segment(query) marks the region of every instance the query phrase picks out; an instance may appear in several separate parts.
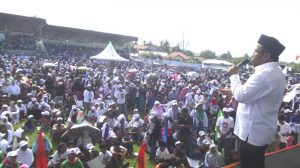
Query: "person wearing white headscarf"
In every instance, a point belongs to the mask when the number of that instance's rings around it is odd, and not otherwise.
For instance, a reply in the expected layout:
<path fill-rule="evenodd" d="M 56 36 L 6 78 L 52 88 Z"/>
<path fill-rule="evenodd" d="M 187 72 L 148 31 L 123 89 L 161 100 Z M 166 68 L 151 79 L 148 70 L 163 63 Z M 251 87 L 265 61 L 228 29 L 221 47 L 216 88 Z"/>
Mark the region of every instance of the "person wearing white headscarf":
<path fill-rule="evenodd" d="M 215 144 L 212 144 L 210 147 L 209 151 L 206 153 L 205 158 L 205 166 L 209 168 L 222 168 L 220 167 L 224 166 L 224 160 L 220 152 L 219 153 Z"/>
<path fill-rule="evenodd" d="M 31 166 L 31 163 L 32 165 L 34 159 L 32 150 L 28 148 L 28 142 L 26 141 L 21 141 L 19 144 L 19 149 L 16 150 L 17 154 L 18 154 L 17 159 L 18 162 L 22 164 L 27 164 L 25 165 Z"/>
<path fill-rule="evenodd" d="M 97 109 L 99 116 L 103 115 L 104 114 L 108 111 L 107 107 L 105 106 L 105 102 L 101 102 L 100 101 L 99 106 Z"/>
<path fill-rule="evenodd" d="M 159 119 L 161 119 L 162 115 L 164 112 L 164 111 L 159 101 L 155 101 L 153 108 L 151 109 L 149 113 L 150 113 L 150 117 L 152 113 L 153 114 L 156 114 L 156 117 Z"/>
<path fill-rule="evenodd" d="M 120 127 L 120 131 L 123 132 L 128 128 L 128 123 L 124 114 L 120 114 L 117 118 L 117 122 L 116 125 L 119 129 Z"/>

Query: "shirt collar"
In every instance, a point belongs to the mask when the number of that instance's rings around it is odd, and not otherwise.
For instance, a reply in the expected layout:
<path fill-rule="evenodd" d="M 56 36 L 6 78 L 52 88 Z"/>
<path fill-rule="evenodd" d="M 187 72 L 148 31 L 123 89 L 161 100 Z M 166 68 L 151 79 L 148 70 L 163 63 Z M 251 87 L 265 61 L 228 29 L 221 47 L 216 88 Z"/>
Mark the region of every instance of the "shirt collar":
<path fill-rule="evenodd" d="M 269 63 L 265 63 L 255 67 L 255 71 L 259 71 L 264 69 L 267 68 L 278 66 L 279 66 L 278 62 L 267 62 Z"/>

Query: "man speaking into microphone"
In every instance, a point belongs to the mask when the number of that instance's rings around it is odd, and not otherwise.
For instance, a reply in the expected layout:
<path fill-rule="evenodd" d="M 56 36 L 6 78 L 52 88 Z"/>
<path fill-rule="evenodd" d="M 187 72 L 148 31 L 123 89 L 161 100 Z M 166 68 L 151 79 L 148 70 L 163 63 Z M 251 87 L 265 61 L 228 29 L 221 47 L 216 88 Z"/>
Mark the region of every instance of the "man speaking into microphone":
<path fill-rule="evenodd" d="M 255 73 L 251 75 L 245 84 L 242 84 L 239 78 L 237 66 L 231 67 L 227 70 L 227 75 L 230 76 L 231 86 L 231 90 L 220 89 L 221 94 L 232 95 L 238 103 L 234 133 L 238 138 L 238 147 L 240 158 L 240 168 L 264 168 L 264 155 L 267 147 L 274 139 L 277 126 L 278 111 L 283 99 L 286 81 L 281 69 L 278 64 L 279 56 L 285 48 L 278 40 L 273 37 L 261 35 L 258 41 L 258 44 L 251 58 L 252 65 L 255 69 Z"/>

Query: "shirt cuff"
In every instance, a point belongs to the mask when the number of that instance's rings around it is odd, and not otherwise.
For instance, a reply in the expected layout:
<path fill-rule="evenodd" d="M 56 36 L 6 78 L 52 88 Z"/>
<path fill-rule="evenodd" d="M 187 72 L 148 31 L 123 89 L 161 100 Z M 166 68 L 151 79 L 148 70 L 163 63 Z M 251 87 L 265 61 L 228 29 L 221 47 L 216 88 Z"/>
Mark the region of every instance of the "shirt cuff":
<path fill-rule="evenodd" d="M 238 74 L 235 74 L 231 75 L 229 79 L 231 80 L 229 81 L 234 81 L 238 80 L 239 82 L 239 75 Z"/>

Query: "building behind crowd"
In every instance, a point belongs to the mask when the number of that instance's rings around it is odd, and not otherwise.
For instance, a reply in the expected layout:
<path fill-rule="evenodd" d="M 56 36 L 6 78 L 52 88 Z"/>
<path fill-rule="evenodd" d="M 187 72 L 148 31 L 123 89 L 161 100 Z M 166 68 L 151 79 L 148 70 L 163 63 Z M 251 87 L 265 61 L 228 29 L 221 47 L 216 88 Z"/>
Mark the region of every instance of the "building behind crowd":
<path fill-rule="evenodd" d="M 1 54 L 28 56 L 51 57 L 57 57 L 62 59 L 69 60 L 76 58 L 87 58 L 93 55 L 100 53 L 111 40 L 119 55 L 128 59 L 129 57 L 127 46 L 129 42 L 133 42 L 138 40 L 137 37 L 114 34 L 82 29 L 52 25 L 49 25 L 45 19 L 33 17 L 29 17 L 4 13 L 0 13 L 0 48 Z"/>

